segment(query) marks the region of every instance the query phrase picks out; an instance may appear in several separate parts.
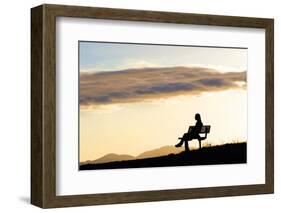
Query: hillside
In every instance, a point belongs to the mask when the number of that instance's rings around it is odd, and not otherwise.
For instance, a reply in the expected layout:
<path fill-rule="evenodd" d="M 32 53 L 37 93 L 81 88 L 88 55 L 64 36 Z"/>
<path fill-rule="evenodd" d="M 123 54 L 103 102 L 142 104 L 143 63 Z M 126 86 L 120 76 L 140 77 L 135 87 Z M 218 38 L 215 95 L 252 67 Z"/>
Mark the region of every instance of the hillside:
<path fill-rule="evenodd" d="M 80 165 L 79 169 L 82 170 L 110 169 L 125 168 L 134 168 L 153 167 L 176 166 L 199 165 L 225 164 L 245 163 L 247 162 L 246 155 L 246 143 L 228 144 L 210 147 L 205 147 L 200 150 L 193 150 L 187 153 L 183 152 L 176 154 L 168 154 L 164 156 L 156 157 L 152 157 L 140 159 L 126 160 L 117 161 L 104 163 L 91 163 Z"/>

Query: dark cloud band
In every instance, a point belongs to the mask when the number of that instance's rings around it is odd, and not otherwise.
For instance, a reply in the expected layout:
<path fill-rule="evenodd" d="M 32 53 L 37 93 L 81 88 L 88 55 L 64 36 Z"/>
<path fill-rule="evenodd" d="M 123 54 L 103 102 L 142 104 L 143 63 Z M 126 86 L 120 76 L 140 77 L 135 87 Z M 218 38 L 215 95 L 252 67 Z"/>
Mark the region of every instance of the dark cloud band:
<path fill-rule="evenodd" d="M 237 82 L 246 82 L 246 71 L 240 72 L 221 72 L 217 70 L 199 67 L 171 67 L 167 68 L 153 68 L 131 69 L 113 72 L 86 73 L 80 74 L 80 107 L 86 107 L 117 103 L 125 103 L 169 97 L 179 95 L 197 94 L 202 92 L 211 91 L 217 91 L 241 87 Z"/>

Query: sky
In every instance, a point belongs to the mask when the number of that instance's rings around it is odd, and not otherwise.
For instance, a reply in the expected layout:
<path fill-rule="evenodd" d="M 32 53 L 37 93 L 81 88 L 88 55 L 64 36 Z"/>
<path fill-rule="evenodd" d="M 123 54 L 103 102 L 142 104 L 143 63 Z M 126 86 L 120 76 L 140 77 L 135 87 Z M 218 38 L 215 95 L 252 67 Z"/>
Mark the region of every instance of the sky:
<path fill-rule="evenodd" d="M 229 70 L 236 71 L 246 70 L 247 66 L 247 50 L 245 49 L 216 48 L 192 46 L 177 46 L 137 44 L 111 43 L 93 42 L 79 42 L 80 52 L 80 72 L 88 72 L 115 71 L 134 68 L 155 67 L 168 67 L 197 65 L 216 68 L 225 71 Z"/>
<path fill-rule="evenodd" d="M 109 153 L 137 155 L 143 152 L 164 146 L 177 144 L 178 137 L 188 130 L 188 126 L 195 123 L 194 116 L 197 112 L 201 114 L 203 124 L 211 125 L 211 131 L 205 143 L 216 144 L 238 141 L 247 141 L 247 97 L 246 82 L 247 60 L 247 49 L 237 48 L 223 48 L 184 46 L 150 45 L 92 42 L 79 42 L 80 100 L 80 162 L 88 160 L 94 160 Z M 196 141 L 192 141 L 190 146 L 197 146 Z"/>

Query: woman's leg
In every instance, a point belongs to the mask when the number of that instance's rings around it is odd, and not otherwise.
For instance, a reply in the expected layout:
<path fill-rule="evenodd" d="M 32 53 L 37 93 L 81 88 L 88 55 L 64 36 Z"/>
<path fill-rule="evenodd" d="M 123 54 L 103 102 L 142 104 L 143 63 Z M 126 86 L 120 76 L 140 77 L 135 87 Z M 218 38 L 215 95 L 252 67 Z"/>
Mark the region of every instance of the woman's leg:
<path fill-rule="evenodd" d="M 189 143 L 189 140 L 185 140 L 185 150 L 186 152 L 190 151 L 188 141 Z"/>
<path fill-rule="evenodd" d="M 184 140 L 185 142 L 185 149 L 186 153 L 188 151 L 190 151 L 188 142 L 192 140 L 193 138 L 194 140 L 194 133 L 191 132 L 186 135 L 186 139 Z"/>
<path fill-rule="evenodd" d="M 189 134 L 187 133 L 185 133 L 182 137 L 180 142 L 174 146 L 179 147 L 181 147 L 182 146 L 184 142 L 188 143 Z"/>

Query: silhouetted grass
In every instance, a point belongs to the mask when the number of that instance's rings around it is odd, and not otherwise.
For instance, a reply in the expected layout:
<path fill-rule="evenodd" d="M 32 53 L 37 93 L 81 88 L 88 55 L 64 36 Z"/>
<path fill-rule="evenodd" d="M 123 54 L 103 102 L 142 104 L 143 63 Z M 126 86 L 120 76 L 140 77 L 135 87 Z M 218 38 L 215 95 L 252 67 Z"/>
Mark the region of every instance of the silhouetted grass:
<path fill-rule="evenodd" d="M 246 142 L 241 143 L 236 143 L 221 145 L 210 147 L 204 147 L 199 150 L 193 150 L 189 152 L 182 152 L 178 154 L 171 154 L 164 156 L 157 157 L 151 158 L 112 162 L 96 164 L 90 164 L 80 165 L 80 170 L 86 170 L 107 169 L 130 168 L 156 167 L 176 166 L 199 165 L 229 164 L 245 163 L 247 162 L 246 153 Z"/>

